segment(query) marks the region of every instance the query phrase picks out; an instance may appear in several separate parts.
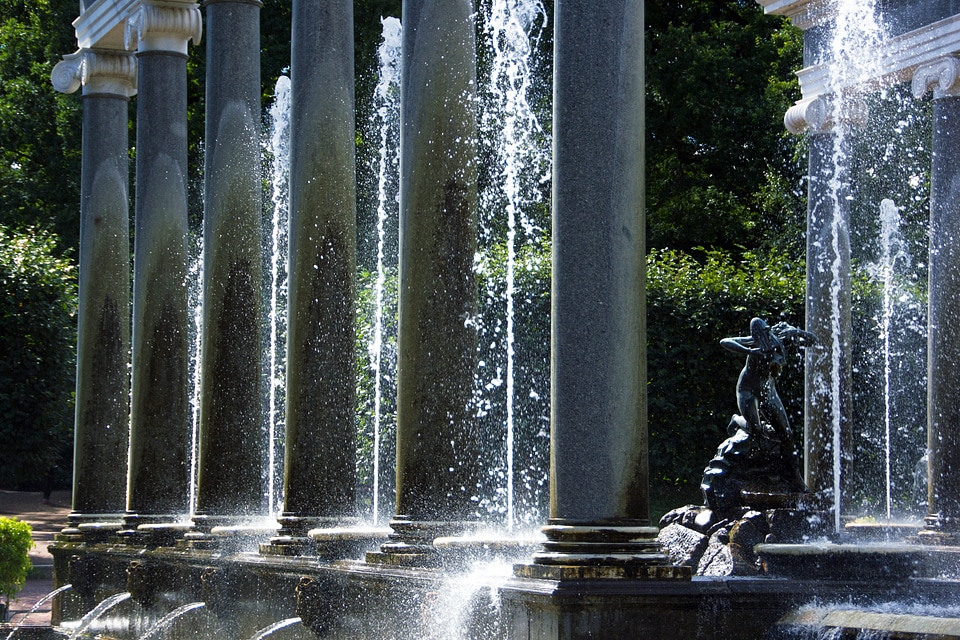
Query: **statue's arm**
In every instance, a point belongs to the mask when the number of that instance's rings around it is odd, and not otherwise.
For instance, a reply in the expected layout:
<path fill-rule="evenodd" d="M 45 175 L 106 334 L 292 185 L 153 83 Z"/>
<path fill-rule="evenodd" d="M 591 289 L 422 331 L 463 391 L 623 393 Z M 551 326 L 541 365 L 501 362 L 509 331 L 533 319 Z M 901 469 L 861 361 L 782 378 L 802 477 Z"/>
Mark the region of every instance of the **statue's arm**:
<path fill-rule="evenodd" d="M 737 353 L 743 353 L 748 355 L 753 354 L 760 353 L 760 349 L 752 348 L 747 345 L 753 342 L 751 337 L 738 337 L 736 338 L 725 338 L 720 341 L 721 346 L 730 351 Z"/>
<path fill-rule="evenodd" d="M 794 338 L 798 339 L 805 344 L 814 344 L 818 342 L 817 337 L 812 333 L 785 323 L 781 322 L 773 328 L 775 333 L 782 339 L 787 338 Z"/>

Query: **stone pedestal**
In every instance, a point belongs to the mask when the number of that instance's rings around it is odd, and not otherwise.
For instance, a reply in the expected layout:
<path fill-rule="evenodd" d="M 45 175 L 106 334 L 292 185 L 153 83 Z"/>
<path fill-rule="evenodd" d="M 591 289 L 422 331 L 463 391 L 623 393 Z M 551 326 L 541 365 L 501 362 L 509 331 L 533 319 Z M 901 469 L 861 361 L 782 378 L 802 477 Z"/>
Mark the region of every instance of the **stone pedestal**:
<path fill-rule="evenodd" d="M 190 419 L 188 331 L 190 322 L 187 295 L 187 83 L 186 68 L 188 39 L 200 40 L 201 15 L 198 5 L 173 6 L 144 3 L 128 24 L 128 46 L 138 46 L 139 88 L 137 127 L 137 180 L 133 323 L 133 360 L 130 459 L 126 520 L 131 536 L 139 525 L 173 524 L 188 515 L 190 492 Z"/>
<path fill-rule="evenodd" d="M 194 520 L 202 537 L 217 525 L 232 525 L 255 516 L 265 516 L 265 439 L 262 410 L 262 298 L 260 224 L 261 211 L 259 29 L 260 3 L 255 0 L 208 0 L 205 5 L 207 24 L 204 225 L 204 273 L 200 421 L 200 444 L 196 512 Z"/>
<path fill-rule="evenodd" d="M 464 531 L 476 517 L 475 493 L 479 474 L 477 445 L 468 404 L 472 396 L 477 334 L 472 319 L 476 312 L 477 286 L 473 268 L 477 229 L 476 87 L 475 32 L 472 3 L 467 0 L 414 0 L 403 4 L 403 66 L 401 84 L 401 139 L 397 450 L 397 498 L 392 540 L 381 548 L 389 554 L 432 554 L 432 538 Z"/>
<path fill-rule="evenodd" d="M 81 187 L 81 208 L 76 411 L 74 461 L 73 508 L 65 534 L 70 539 L 84 540 L 79 525 L 95 525 L 97 529 L 117 530 L 124 510 L 128 447 L 130 334 L 128 173 L 128 100 L 135 93 L 136 59 L 123 51 L 79 51 L 58 64 L 53 73 L 53 84 L 58 91 L 71 92 L 79 88 L 83 77 L 83 122 Z"/>
<path fill-rule="evenodd" d="M 648 575 L 647 567 L 669 564 L 656 542 L 657 529 L 649 524 L 646 400 L 644 229 L 644 129 L 643 2 L 616 0 L 602 3 L 557 2 L 555 24 L 553 252 L 551 398 L 551 509 L 543 550 L 533 556 L 534 568 L 518 568 L 518 574 L 556 579 Z"/>
<path fill-rule="evenodd" d="M 356 228 L 353 5 L 349 0 L 326 1 L 308 0 L 293 4 L 289 273 L 284 504 L 280 535 L 271 542 L 287 548 L 312 544 L 307 530 L 344 524 L 355 517 L 356 425 L 355 314 Z"/>

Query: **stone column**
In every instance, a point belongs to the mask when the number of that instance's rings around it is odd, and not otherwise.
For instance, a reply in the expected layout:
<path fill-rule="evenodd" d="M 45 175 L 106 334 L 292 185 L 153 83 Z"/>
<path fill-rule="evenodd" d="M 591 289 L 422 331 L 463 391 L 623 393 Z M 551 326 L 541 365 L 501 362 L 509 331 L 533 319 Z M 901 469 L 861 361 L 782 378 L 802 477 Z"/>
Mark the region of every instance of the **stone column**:
<path fill-rule="evenodd" d="M 548 540 L 521 574 L 549 578 L 669 574 L 668 560 L 656 544 L 657 528 L 650 525 L 648 497 L 648 454 L 646 405 L 644 179 L 644 3 L 633 0 L 611 0 L 601 3 L 558 0 L 555 9 L 552 329 L 551 340 L 551 470 L 550 519 L 544 530 Z"/>
<path fill-rule="evenodd" d="M 785 124 L 792 133 L 808 132 L 810 142 L 809 165 L 806 267 L 806 329 L 818 337 L 818 342 L 805 349 L 805 483 L 821 500 L 822 508 L 833 511 L 836 524 L 842 511 L 841 502 L 848 476 L 852 402 L 851 393 L 851 331 L 849 208 L 849 180 L 846 167 L 834 161 L 837 155 L 846 157 L 849 146 L 837 130 L 832 98 L 820 97 L 796 104 L 785 115 Z M 857 120 L 852 109 L 850 121 L 842 123 L 845 127 Z"/>
<path fill-rule="evenodd" d="M 472 393 L 477 334 L 472 319 L 477 311 L 477 288 L 473 265 L 477 239 L 476 90 L 475 31 L 472 2 L 468 0 L 415 0 L 404 3 L 402 18 L 401 139 L 397 453 L 396 517 L 390 522 L 394 532 L 380 550 L 390 553 L 432 554 L 434 537 L 459 533 L 475 519 L 479 465 L 469 405 Z"/>
<path fill-rule="evenodd" d="M 73 495 L 73 508 L 65 534 L 66 539 L 94 540 L 119 528 L 124 509 L 128 439 L 130 330 L 128 174 L 128 101 L 136 92 L 136 59 L 126 52 L 81 50 L 56 65 L 52 78 L 55 89 L 69 94 L 83 85 L 83 120 L 80 219 L 79 313 Z"/>
<path fill-rule="evenodd" d="M 956 397 L 960 384 L 960 247 L 960 115 L 960 60 L 948 57 L 916 71 L 913 80 L 914 94 L 919 98 L 932 86 L 934 95 L 931 182 L 931 206 L 929 232 L 928 373 L 928 490 L 929 512 L 921 539 L 927 542 L 947 542 L 955 545 L 960 538 L 960 433 L 960 406 Z"/>
<path fill-rule="evenodd" d="M 356 412 L 355 328 L 356 226 L 353 2 L 349 0 L 298 0 L 293 5 L 291 78 L 292 82 L 288 308 L 289 323 L 287 348 L 284 501 L 281 536 L 273 543 L 305 542 L 309 528 L 342 524 L 355 516 Z"/>
<path fill-rule="evenodd" d="M 138 47 L 139 89 L 137 111 L 136 202 L 133 325 L 132 407 L 126 522 L 131 530 L 143 525 L 140 537 L 185 518 L 189 514 L 191 425 L 188 380 L 188 336 L 189 318 L 187 294 L 187 81 L 186 70 L 188 39 L 199 42 L 202 26 L 199 6 L 189 2 L 177 7 L 168 2 L 144 2 L 126 24 L 128 48 Z"/>
<path fill-rule="evenodd" d="M 207 23 L 204 224 L 204 271 L 199 464 L 195 522 L 200 532 L 265 513 L 265 434 L 262 406 L 262 358 L 261 319 L 262 299 L 260 223 L 262 194 L 259 139 L 261 129 L 259 55 L 259 15 L 262 4 L 257 0 L 206 0 Z"/>

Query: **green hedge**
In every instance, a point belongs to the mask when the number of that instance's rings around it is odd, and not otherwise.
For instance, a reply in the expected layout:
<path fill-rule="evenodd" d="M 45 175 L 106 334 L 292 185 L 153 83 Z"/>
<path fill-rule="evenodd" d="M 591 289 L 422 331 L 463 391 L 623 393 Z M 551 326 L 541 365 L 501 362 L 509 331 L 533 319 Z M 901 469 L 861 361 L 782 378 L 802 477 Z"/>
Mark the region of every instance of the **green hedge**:
<path fill-rule="evenodd" d="M 674 250 L 652 251 L 647 260 L 648 350 L 648 389 L 651 483 L 655 485 L 698 485 L 705 466 L 726 434 L 726 427 L 737 410 L 735 388 L 744 359 L 724 350 L 718 343 L 724 337 L 748 335 L 750 318 L 761 317 L 773 324 L 782 320 L 802 328 L 804 308 L 804 269 L 779 252 L 762 255 L 747 252 L 739 259 L 719 251 L 704 251 L 702 259 Z M 801 354 L 793 353 L 777 387 L 797 436 L 802 430 L 803 383 Z"/>
<path fill-rule="evenodd" d="M 56 254 L 56 236 L 38 229 L 12 230 L 0 224 L 0 452 L 0 486 L 36 489 L 47 473 L 56 466 L 61 477 L 69 477 L 72 438 L 75 361 L 77 289 L 75 270 L 68 260 Z"/>

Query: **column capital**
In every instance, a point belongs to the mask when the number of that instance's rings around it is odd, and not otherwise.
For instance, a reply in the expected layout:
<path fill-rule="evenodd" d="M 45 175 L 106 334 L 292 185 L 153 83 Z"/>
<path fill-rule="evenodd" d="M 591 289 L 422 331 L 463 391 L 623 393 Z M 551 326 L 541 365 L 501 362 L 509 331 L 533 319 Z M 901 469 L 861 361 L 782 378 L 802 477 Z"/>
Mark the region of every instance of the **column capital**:
<path fill-rule="evenodd" d="M 193 40 L 194 45 L 199 45 L 202 34 L 202 19 L 199 6 L 195 3 L 167 2 L 156 0 L 149 0 L 140 4 L 136 11 L 127 18 L 124 33 L 124 45 L 129 50 L 136 49 L 141 52 L 152 51 L 174 52 L 186 55 L 189 40 Z"/>
<path fill-rule="evenodd" d="M 932 88 L 934 99 L 960 96 L 960 59 L 951 55 L 943 57 L 935 61 L 917 68 L 914 72 L 911 85 L 913 95 L 917 98 L 921 97 Z"/>
<path fill-rule="evenodd" d="M 813 133 L 824 133 L 833 129 L 838 121 L 843 124 L 853 126 L 861 125 L 867 121 L 867 107 L 865 101 L 854 95 L 841 96 L 838 105 L 836 94 L 828 94 L 800 100 L 788 109 L 784 117 L 784 124 L 790 133 L 798 135 L 806 132 Z"/>
<path fill-rule="evenodd" d="M 56 64 L 51 74 L 51 82 L 57 91 L 63 93 L 73 93 L 82 86 L 84 94 L 112 94 L 127 98 L 136 94 L 137 67 L 136 59 L 133 54 L 125 51 L 81 49 L 71 54 L 64 55 L 62 60 Z"/>
<path fill-rule="evenodd" d="M 823 132 L 829 130 L 833 125 L 830 112 L 830 106 L 826 98 L 820 95 L 814 98 L 801 100 L 788 109 L 784 117 L 784 124 L 790 133 L 798 135 L 808 131 L 813 132 Z"/>

